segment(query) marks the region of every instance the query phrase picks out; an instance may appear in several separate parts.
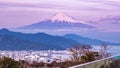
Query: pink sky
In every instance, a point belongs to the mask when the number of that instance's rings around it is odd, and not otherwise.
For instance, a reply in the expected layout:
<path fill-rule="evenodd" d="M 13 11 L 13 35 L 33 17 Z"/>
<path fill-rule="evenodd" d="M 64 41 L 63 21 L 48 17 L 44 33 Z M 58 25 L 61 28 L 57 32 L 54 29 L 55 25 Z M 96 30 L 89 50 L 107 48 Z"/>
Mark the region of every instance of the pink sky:
<path fill-rule="evenodd" d="M 32 24 L 40 21 L 46 19 L 48 19 L 55 14 L 59 12 L 63 12 L 68 15 L 75 18 L 75 19 L 85 21 L 91 20 L 95 20 L 99 18 L 110 16 L 119 16 L 120 14 L 120 0 L 98 0 L 100 1 L 96 0 L 0 0 L 0 28 L 5 27 L 13 28 L 16 27 Z"/>

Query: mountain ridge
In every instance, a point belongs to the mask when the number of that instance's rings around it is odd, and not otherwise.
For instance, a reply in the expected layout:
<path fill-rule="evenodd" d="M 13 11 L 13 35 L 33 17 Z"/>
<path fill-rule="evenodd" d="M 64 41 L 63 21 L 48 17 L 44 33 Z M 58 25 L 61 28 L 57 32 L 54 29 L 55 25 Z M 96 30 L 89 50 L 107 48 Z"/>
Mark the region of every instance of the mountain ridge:
<path fill-rule="evenodd" d="M 64 38 L 65 37 L 58 36 L 54 36 L 43 33 L 28 34 L 24 33 L 10 31 L 5 29 L 1 29 L 0 32 L 0 39 L 1 37 L 0 44 L 1 42 L 0 46 L 4 51 L 4 49 L 8 50 L 7 49 L 9 50 L 9 48 L 14 50 L 15 49 L 22 50 L 26 49 L 29 50 L 33 49 L 31 50 L 42 50 L 40 49 L 46 50 L 51 49 L 62 50 L 67 48 L 72 47 L 75 45 L 79 45 L 79 43 L 73 40 Z M 18 48 L 20 47 L 22 46 L 22 48 Z"/>
<path fill-rule="evenodd" d="M 67 29 L 72 28 L 90 28 L 88 29 L 92 28 L 90 29 L 94 28 L 95 28 L 95 27 L 87 23 L 79 21 L 76 20 L 71 17 L 68 16 L 63 13 L 59 13 L 57 14 L 51 18 L 46 20 L 41 21 L 36 23 L 21 27 L 15 28 L 18 29 L 65 29 L 69 28 Z"/>
<path fill-rule="evenodd" d="M 90 38 L 81 36 L 74 34 L 67 34 L 63 36 L 66 38 L 71 39 L 76 41 L 82 44 L 83 42 L 83 44 L 96 45 L 102 45 L 100 44 L 104 43 L 108 45 L 120 45 L 120 43 L 114 43 L 106 41 L 95 39 Z"/>

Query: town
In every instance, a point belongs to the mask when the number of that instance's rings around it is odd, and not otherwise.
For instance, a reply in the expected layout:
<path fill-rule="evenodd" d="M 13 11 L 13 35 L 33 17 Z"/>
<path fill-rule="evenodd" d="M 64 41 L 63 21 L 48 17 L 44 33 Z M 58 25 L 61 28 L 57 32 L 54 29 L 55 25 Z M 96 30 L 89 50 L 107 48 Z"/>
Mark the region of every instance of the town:
<path fill-rule="evenodd" d="M 17 61 L 22 60 L 28 61 L 28 62 L 32 63 L 34 61 L 38 62 L 42 62 L 49 63 L 54 61 L 59 62 L 63 62 L 67 60 L 70 60 L 71 55 L 70 52 L 66 51 L 67 50 L 60 51 L 50 50 L 36 51 L 31 50 L 29 51 L 24 50 L 22 51 L 0 51 L 0 56 L 3 57 L 8 57 L 13 59 Z"/>

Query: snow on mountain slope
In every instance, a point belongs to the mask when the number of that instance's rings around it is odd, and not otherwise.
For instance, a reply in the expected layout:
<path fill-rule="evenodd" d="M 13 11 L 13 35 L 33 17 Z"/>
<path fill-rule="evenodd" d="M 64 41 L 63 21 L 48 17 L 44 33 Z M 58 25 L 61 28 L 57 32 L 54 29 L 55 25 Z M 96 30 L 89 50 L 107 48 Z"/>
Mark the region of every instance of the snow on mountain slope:
<path fill-rule="evenodd" d="M 23 29 L 23 28 L 26 29 L 59 29 L 72 28 L 93 28 L 93 26 L 89 24 L 87 24 L 84 22 L 78 21 L 74 19 L 73 18 L 68 16 L 63 13 L 59 13 L 57 14 L 51 18 L 43 21 L 41 21 L 37 23 L 32 24 L 27 26 L 19 27 Z"/>
<path fill-rule="evenodd" d="M 55 21 L 60 21 L 73 22 L 78 22 L 72 18 L 68 16 L 63 13 L 59 13 L 57 14 L 50 19 L 50 20 L 54 22 Z"/>
<path fill-rule="evenodd" d="M 60 22 L 64 22 L 73 23 L 78 23 L 87 24 L 89 24 L 83 21 L 80 21 L 76 20 L 73 18 L 61 12 L 59 13 L 58 13 L 54 16 L 51 18 L 49 19 L 53 22 L 60 21 Z"/>

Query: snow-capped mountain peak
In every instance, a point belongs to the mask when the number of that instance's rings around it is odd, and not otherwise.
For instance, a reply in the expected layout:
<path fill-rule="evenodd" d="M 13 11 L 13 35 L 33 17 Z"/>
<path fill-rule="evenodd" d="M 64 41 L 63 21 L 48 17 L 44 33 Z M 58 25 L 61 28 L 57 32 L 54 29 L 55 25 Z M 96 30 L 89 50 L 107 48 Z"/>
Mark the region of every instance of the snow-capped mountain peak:
<path fill-rule="evenodd" d="M 74 19 L 73 18 L 66 15 L 62 13 L 59 13 L 57 14 L 51 18 L 37 23 L 22 27 L 20 28 L 25 29 L 29 29 L 27 28 L 32 29 L 48 29 L 46 30 L 51 29 L 55 30 L 54 29 L 56 30 L 57 29 L 62 29 L 66 28 L 64 29 L 69 28 L 93 28 L 93 26 L 88 24 L 89 23 L 87 23 L 83 21 L 78 21 Z"/>
<path fill-rule="evenodd" d="M 77 21 L 72 18 L 68 16 L 63 13 L 58 13 L 54 16 L 50 19 L 50 20 L 54 22 L 55 21 L 62 21 L 71 22 L 75 22 Z"/>

